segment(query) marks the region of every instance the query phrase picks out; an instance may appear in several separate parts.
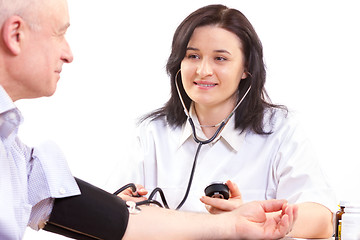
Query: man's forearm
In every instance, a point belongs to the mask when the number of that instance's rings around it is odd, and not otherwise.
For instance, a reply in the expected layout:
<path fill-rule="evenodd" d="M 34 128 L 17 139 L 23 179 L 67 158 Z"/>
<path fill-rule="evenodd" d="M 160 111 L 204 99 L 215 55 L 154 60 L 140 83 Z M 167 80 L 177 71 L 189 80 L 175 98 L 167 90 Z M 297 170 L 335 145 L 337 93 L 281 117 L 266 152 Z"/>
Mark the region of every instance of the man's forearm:
<path fill-rule="evenodd" d="M 214 215 L 199 213 L 194 213 L 184 212 L 153 207 L 142 206 L 140 214 L 130 214 L 128 225 L 124 238 L 125 240 L 134 239 L 211 239 L 230 239 L 235 233 L 235 223 L 231 225 L 231 220 L 224 215 Z"/>
<path fill-rule="evenodd" d="M 244 204 L 240 207 L 230 212 L 215 215 L 204 213 L 191 213 L 164 209 L 156 207 L 142 207 L 142 211 L 138 215 L 134 214 L 130 214 L 127 228 L 124 239 L 222 239 L 278 239 L 284 237 L 292 228 L 297 216 L 297 207 L 293 205 L 287 205 L 286 200 L 267 200 L 269 201 L 252 202 Z M 279 212 L 274 216 L 268 213 Z"/>

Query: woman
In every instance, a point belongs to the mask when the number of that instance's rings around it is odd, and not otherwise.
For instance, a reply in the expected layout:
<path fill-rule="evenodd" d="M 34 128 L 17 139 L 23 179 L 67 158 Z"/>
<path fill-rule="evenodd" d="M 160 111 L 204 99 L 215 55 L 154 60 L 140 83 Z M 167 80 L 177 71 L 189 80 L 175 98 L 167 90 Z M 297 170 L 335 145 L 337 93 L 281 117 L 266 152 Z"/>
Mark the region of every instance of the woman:
<path fill-rule="evenodd" d="M 127 180 L 138 183 L 138 194 L 143 195 L 157 187 L 163 190 L 170 207 L 184 210 L 201 211 L 206 209 L 211 213 L 233 210 L 245 201 L 282 198 L 298 205 L 299 211 L 298 219 L 290 236 L 309 238 L 326 238 L 332 235 L 332 210 L 336 209 L 333 193 L 326 182 L 307 140 L 303 135 L 292 115 L 287 111 L 286 107 L 272 104 L 264 88 L 266 74 L 263 60 L 262 45 L 253 27 L 243 14 L 237 10 L 228 8 L 222 5 L 211 5 L 199 9 L 188 16 L 179 26 L 174 35 L 171 54 L 167 63 L 167 68 L 171 81 L 171 97 L 164 107 L 148 115 L 142 119 L 137 138 L 137 146 L 132 161 L 136 169 Z M 213 182 L 224 182 L 229 179 L 226 183 L 230 190 L 230 200 L 201 197 L 206 186 Z M 208 144 L 197 143 L 193 138 L 193 130 L 187 115 L 191 117 L 197 137 L 200 141 L 215 138 Z M 119 195 L 127 199 L 128 190 Z"/>

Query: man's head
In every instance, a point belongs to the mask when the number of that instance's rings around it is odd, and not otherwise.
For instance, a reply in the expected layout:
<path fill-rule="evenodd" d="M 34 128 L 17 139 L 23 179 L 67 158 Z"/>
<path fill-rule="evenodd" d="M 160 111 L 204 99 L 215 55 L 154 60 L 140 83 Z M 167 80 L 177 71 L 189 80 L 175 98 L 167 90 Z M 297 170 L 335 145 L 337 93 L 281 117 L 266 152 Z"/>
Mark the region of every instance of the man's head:
<path fill-rule="evenodd" d="M 65 38 L 66 31 L 69 26 L 69 16 L 66 0 L 0 0 L 0 23 L 1 27 L 0 36 L 0 83 L 14 101 L 19 99 L 40 97 L 45 96 L 50 96 L 55 92 L 62 68 L 63 63 L 69 63 L 73 61 L 73 56 L 69 46 Z"/>

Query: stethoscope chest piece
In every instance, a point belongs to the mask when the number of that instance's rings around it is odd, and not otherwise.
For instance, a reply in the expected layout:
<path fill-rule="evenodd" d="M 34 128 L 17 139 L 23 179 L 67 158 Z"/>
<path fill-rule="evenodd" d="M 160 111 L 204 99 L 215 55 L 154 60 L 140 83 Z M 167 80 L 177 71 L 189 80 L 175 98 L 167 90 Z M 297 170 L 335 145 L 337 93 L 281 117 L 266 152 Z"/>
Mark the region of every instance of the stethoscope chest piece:
<path fill-rule="evenodd" d="M 213 197 L 211 198 L 229 199 L 230 195 L 229 193 L 229 189 L 227 185 L 223 183 L 213 183 L 206 187 L 204 191 L 206 196 Z"/>

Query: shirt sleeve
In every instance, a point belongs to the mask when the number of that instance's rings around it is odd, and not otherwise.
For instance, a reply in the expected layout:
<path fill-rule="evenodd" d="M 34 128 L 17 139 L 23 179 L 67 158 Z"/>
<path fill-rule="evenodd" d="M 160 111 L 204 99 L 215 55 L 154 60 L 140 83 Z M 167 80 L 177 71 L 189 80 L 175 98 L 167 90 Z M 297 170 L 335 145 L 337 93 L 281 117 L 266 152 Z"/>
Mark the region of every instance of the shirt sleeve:
<path fill-rule="evenodd" d="M 37 231 L 43 228 L 44 228 L 46 222 L 48 221 L 53 208 L 54 200 L 56 199 L 52 198 L 48 198 L 43 200 L 38 203 L 32 208 L 29 221 L 28 226 Z"/>
<path fill-rule="evenodd" d="M 29 226 L 36 230 L 38 230 L 48 219 L 52 209 L 54 198 L 62 198 L 72 196 L 79 195 L 80 191 L 71 173 L 63 154 L 56 144 L 52 142 L 46 142 L 33 149 L 28 179 L 28 193 L 29 203 L 33 206 L 29 222 Z"/>
<path fill-rule="evenodd" d="M 322 204 L 333 212 L 337 210 L 336 197 L 333 190 L 329 184 L 326 176 L 322 169 L 321 165 L 318 159 L 311 143 L 304 133 L 304 130 L 298 125 L 297 121 L 290 120 L 290 121 L 283 132 L 281 138 L 282 138 L 276 158 L 274 172 L 275 177 L 278 183 L 277 198 L 287 199 L 290 203 L 313 202 Z"/>

